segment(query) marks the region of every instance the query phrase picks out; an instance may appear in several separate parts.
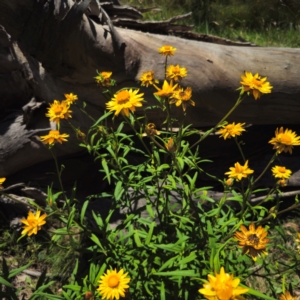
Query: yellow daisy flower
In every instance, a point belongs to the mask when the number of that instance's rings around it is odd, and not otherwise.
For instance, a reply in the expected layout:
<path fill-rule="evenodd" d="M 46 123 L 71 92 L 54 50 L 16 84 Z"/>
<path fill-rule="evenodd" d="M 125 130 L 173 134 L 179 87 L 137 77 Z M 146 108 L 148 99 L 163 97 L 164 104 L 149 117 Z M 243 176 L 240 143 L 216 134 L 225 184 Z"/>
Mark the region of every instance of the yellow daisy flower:
<path fill-rule="evenodd" d="M 0 190 L 4 188 L 2 184 L 5 182 L 6 178 L 4 177 L 5 178 L 0 178 Z"/>
<path fill-rule="evenodd" d="M 275 132 L 275 137 L 270 140 L 269 143 L 274 145 L 273 149 L 276 149 L 279 154 L 283 151 L 284 152 L 289 152 L 291 155 L 292 153 L 293 146 L 297 146 L 300 145 L 300 138 L 296 133 L 291 130 L 287 129 L 286 128 L 285 132 L 282 126 L 278 131 L 278 127 Z"/>
<path fill-rule="evenodd" d="M 73 111 L 69 110 L 69 105 L 67 101 L 63 101 L 61 102 L 55 99 L 53 104 L 50 104 L 50 108 L 48 108 L 48 113 L 45 115 L 50 118 L 50 121 L 55 121 L 53 122 L 59 123 L 61 119 L 66 119 L 71 118 L 71 117 L 70 113 Z"/>
<path fill-rule="evenodd" d="M 21 219 L 21 222 L 26 225 L 24 226 L 23 227 L 24 230 L 20 233 L 23 235 L 29 234 L 27 235 L 30 236 L 33 234 L 37 234 L 37 231 L 40 230 L 42 225 L 46 224 L 46 222 L 44 219 L 48 216 L 45 214 L 44 213 L 41 217 L 40 215 L 41 211 L 37 210 L 35 215 L 30 210 L 27 219 Z"/>
<path fill-rule="evenodd" d="M 232 138 L 230 137 L 240 136 L 243 130 L 244 132 L 245 130 L 242 126 L 246 124 L 244 123 L 237 123 L 236 125 L 234 121 L 233 123 L 222 126 L 222 128 L 215 133 L 220 134 L 220 137 L 223 137 L 225 141 L 226 139 L 227 138 Z"/>
<path fill-rule="evenodd" d="M 158 49 L 159 53 L 164 56 L 173 56 L 175 52 L 178 49 L 176 48 L 175 48 L 169 45 L 165 45 Z"/>
<path fill-rule="evenodd" d="M 146 71 L 148 72 L 144 72 L 141 76 L 140 78 L 141 84 L 141 86 L 145 86 L 148 87 L 150 85 L 156 84 L 160 82 L 154 78 L 154 72 L 152 71 Z"/>
<path fill-rule="evenodd" d="M 234 167 L 230 167 L 230 171 L 229 171 L 224 174 L 229 175 L 230 178 L 234 178 L 238 180 L 240 180 L 243 178 L 247 178 L 248 175 L 253 173 L 254 171 L 248 167 L 248 159 L 243 167 L 238 163 L 239 162 L 235 163 Z"/>
<path fill-rule="evenodd" d="M 60 134 L 58 130 L 50 130 L 48 135 L 42 136 L 40 136 L 41 141 L 45 144 L 47 144 L 51 145 L 57 142 L 59 142 L 61 145 L 63 141 L 67 141 L 67 139 L 65 139 L 69 137 L 69 135 L 67 134 Z"/>
<path fill-rule="evenodd" d="M 143 96 L 144 94 L 143 93 L 139 94 L 138 95 L 139 89 L 135 90 L 129 89 L 130 90 L 124 89 L 124 90 L 118 91 L 111 100 L 106 105 L 107 109 L 111 111 L 115 111 L 115 115 L 118 116 L 119 114 L 120 113 L 127 116 L 127 118 L 130 114 L 129 110 L 130 111 L 134 112 L 136 109 L 136 107 L 142 107 Z"/>
<path fill-rule="evenodd" d="M 187 104 L 189 104 L 193 106 L 195 106 L 195 102 L 191 99 L 192 95 L 192 89 L 189 87 L 188 87 L 184 90 L 183 88 L 177 89 L 175 90 L 169 103 L 171 104 L 175 103 L 176 106 L 178 106 L 182 105 L 183 111 L 186 111 Z"/>
<path fill-rule="evenodd" d="M 261 253 L 267 254 L 266 250 L 266 246 L 269 241 L 266 237 L 268 233 L 267 232 L 262 226 L 260 226 L 256 229 L 255 230 L 255 226 L 252 222 L 249 227 L 249 230 L 243 225 L 240 226 L 241 233 L 237 231 L 235 234 L 235 238 L 239 241 L 239 247 L 243 248 L 242 252 L 251 256 L 254 261 L 256 261 L 258 255 L 259 257 Z"/>
<path fill-rule="evenodd" d="M 241 77 L 242 81 L 240 82 L 243 86 L 244 91 L 252 93 L 256 101 L 262 94 L 264 94 L 271 93 L 271 89 L 273 88 L 267 80 L 267 77 L 261 78 L 261 76 L 257 73 L 253 76 L 251 72 L 245 72 L 243 76 L 242 74 Z"/>
<path fill-rule="evenodd" d="M 274 166 L 272 169 L 273 176 L 276 178 L 284 179 L 288 179 L 291 176 L 292 172 L 291 170 L 287 169 L 283 166 Z"/>
<path fill-rule="evenodd" d="M 280 295 L 279 298 L 279 300 L 296 300 L 297 298 L 291 295 L 289 291 L 285 291 L 285 293 Z"/>
<path fill-rule="evenodd" d="M 220 274 L 216 273 L 215 272 L 215 276 L 208 274 L 208 282 L 204 283 L 203 288 L 199 289 L 199 293 L 203 294 L 205 298 L 212 300 L 227 300 L 240 299 L 239 295 L 243 294 L 248 292 L 249 288 L 244 288 L 239 286 L 240 282 L 240 278 L 233 278 L 233 274 L 231 275 L 225 272 L 224 267 L 221 267 Z"/>
<path fill-rule="evenodd" d="M 63 100 L 69 105 L 70 105 L 74 103 L 74 102 L 78 100 L 78 96 L 72 93 L 68 94 L 64 94 L 64 95 L 66 99 L 67 100 Z"/>
<path fill-rule="evenodd" d="M 142 136 L 149 136 L 160 135 L 160 133 L 157 129 L 156 131 L 156 127 L 154 123 L 148 123 L 145 127 L 145 133 L 142 134 Z"/>
<path fill-rule="evenodd" d="M 187 69 L 185 67 L 181 67 L 178 65 L 169 65 L 166 71 L 166 76 L 168 79 L 172 79 L 176 81 L 178 80 L 179 81 L 183 78 L 187 76 Z"/>
<path fill-rule="evenodd" d="M 104 71 L 105 72 L 97 73 L 99 74 L 95 77 L 94 77 L 97 84 L 103 87 L 115 86 L 115 81 L 112 79 L 111 78 L 112 72 L 108 72 Z"/>
<path fill-rule="evenodd" d="M 122 268 L 118 273 L 115 268 L 115 270 L 107 270 L 106 274 L 100 277 L 99 286 L 97 290 L 99 291 L 102 296 L 102 299 L 110 299 L 108 300 L 118 299 L 121 297 L 125 297 L 125 289 L 128 289 L 129 287 L 128 283 L 130 282 L 130 278 L 126 277 L 129 273 L 124 273 L 124 271 Z"/>
<path fill-rule="evenodd" d="M 177 89 L 177 85 L 176 83 L 173 87 L 173 82 L 171 79 L 170 85 L 165 79 L 161 90 L 160 88 L 157 92 L 153 94 L 160 97 L 168 97 L 172 96 L 175 91 L 176 87 Z"/>

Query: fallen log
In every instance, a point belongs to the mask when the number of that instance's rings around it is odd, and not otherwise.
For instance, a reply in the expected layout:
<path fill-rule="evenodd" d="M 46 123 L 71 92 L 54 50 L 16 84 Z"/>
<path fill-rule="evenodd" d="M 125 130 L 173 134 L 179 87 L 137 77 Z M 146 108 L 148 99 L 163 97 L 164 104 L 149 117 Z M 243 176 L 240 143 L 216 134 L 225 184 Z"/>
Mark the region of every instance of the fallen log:
<path fill-rule="evenodd" d="M 233 105 L 238 96 L 236 89 L 240 86 L 240 76 L 245 70 L 267 76 L 274 88 L 271 94 L 263 95 L 257 102 L 250 96 L 234 113 L 228 120 L 253 124 L 298 124 L 300 107 L 299 62 L 300 49 L 255 47 L 242 45 L 236 46 L 208 43 L 171 36 L 147 33 L 135 30 L 114 27 L 106 20 L 105 24 L 97 23 L 85 14 L 91 1 L 85 0 L 77 3 L 70 0 L 50 1 L 45 2 L 34 0 L 19 1 L 15 0 L 3 0 L 0 4 L 0 73 L 0 104 L 1 110 L 0 137 L 0 176 L 7 176 L 26 167 L 51 158 L 51 154 L 43 146 L 36 136 L 46 134 L 51 126 L 45 116 L 46 106 L 55 99 L 63 99 L 63 94 L 72 92 L 78 95 L 80 100 L 88 104 L 89 112 L 96 118 L 100 117 L 105 107 L 105 99 L 93 80 L 97 71 L 112 71 L 119 87 L 136 86 L 142 73 L 152 69 L 161 84 L 164 78 L 164 58 L 158 54 L 158 47 L 168 44 L 177 48 L 176 56 L 169 58 L 169 63 L 184 66 L 188 69 L 188 76 L 182 81 L 182 85 L 191 87 L 196 107 L 188 110 L 188 121 L 196 127 L 215 125 Z M 92 124 L 75 109 L 72 120 L 75 126 L 85 130 Z M 75 137 L 69 143 L 57 148 L 59 157 L 80 151 L 73 144 Z M 153 89 L 140 88 L 150 106 L 154 104 Z M 155 111 L 150 111 L 147 118 L 159 126 L 164 119 Z M 182 111 L 174 108 L 174 117 L 180 118 Z M 29 107 L 34 102 L 34 109 Z"/>

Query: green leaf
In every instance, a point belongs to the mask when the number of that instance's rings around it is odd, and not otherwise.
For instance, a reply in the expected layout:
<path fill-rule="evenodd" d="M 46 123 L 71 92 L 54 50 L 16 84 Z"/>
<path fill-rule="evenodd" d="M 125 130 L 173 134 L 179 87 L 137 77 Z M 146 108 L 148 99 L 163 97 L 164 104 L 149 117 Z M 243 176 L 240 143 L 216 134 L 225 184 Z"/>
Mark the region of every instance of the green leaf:
<path fill-rule="evenodd" d="M 11 284 L 11 283 L 7 281 L 2 277 L 0 275 L 0 284 L 2 284 L 8 287 L 13 288 L 15 287 Z"/>
<path fill-rule="evenodd" d="M 101 164 L 102 162 L 103 171 L 104 169 L 107 179 L 108 183 L 111 184 L 111 179 L 109 170 L 107 162 L 105 158 L 103 158 Z"/>
<path fill-rule="evenodd" d="M 194 261 L 197 257 L 196 251 L 192 251 L 189 256 L 186 257 L 180 260 L 180 265 L 183 265 L 189 263 L 190 261 Z"/>
<path fill-rule="evenodd" d="M 151 204 L 147 204 L 146 207 L 146 209 L 149 214 L 152 218 L 155 218 L 155 215 Z"/>
<path fill-rule="evenodd" d="M 194 270 L 178 270 L 176 271 L 162 272 L 158 272 L 152 273 L 152 275 L 161 276 L 170 276 L 168 277 L 175 276 L 180 276 L 195 277 L 200 275 L 196 274 Z"/>
<path fill-rule="evenodd" d="M 150 243 L 153 233 L 154 228 L 156 224 L 155 222 L 152 222 L 150 226 L 149 231 L 146 238 L 145 243 L 147 245 Z"/>
<path fill-rule="evenodd" d="M 123 195 L 124 190 L 122 186 L 123 182 L 122 184 L 122 181 L 118 181 L 115 188 L 114 195 L 114 196 L 117 201 L 121 199 L 122 193 Z"/>
<path fill-rule="evenodd" d="M 78 291 L 79 293 L 82 289 L 82 287 L 78 285 L 74 285 L 70 284 L 72 285 L 64 285 L 63 288 L 65 289 L 69 289 L 73 291 Z"/>
<path fill-rule="evenodd" d="M 84 218 L 86 211 L 87 208 L 89 203 L 89 200 L 86 200 L 83 205 L 81 210 L 80 219 L 80 223 L 83 225 Z"/>
<path fill-rule="evenodd" d="M 104 253 L 106 253 L 106 252 L 97 236 L 96 235 L 92 233 L 90 237 L 91 240 L 94 241 L 95 244 L 99 246 Z"/>
<path fill-rule="evenodd" d="M 31 262 L 29 262 L 29 263 L 17 269 L 11 270 L 9 273 L 8 279 L 9 278 L 11 278 L 17 275 L 23 271 L 24 270 L 28 268 L 31 264 Z"/>
<path fill-rule="evenodd" d="M 34 294 L 29 298 L 32 299 L 41 299 L 40 296 L 45 296 L 47 300 L 65 300 L 65 298 L 60 296 L 55 296 L 57 295 L 50 294 L 43 292 L 34 292 Z M 34 297 L 37 296 L 39 297 Z M 44 299 L 43 297 L 42 299 Z"/>
<path fill-rule="evenodd" d="M 181 172 L 183 170 L 184 166 L 184 161 L 181 157 L 177 157 L 177 161 L 179 165 Z"/>
<path fill-rule="evenodd" d="M 161 300 L 165 300 L 166 299 L 165 294 L 165 290 L 164 283 L 162 280 L 160 287 L 160 298 Z"/>
<path fill-rule="evenodd" d="M 110 111 L 106 113 L 102 116 L 95 122 L 91 128 L 95 128 L 98 124 L 108 117 L 114 113 Z"/>
<path fill-rule="evenodd" d="M 97 214 L 93 211 L 95 210 L 92 210 L 92 214 L 95 221 L 99 228 L 102 229 L 104 226 L 102 218 L 100 214 L 95 215 Z"/>
<path fill-rule="evenodd" d="M 134 239 L 137 246 L 138 247 L 142 247 L 143 245 L 141 242 L 140 237 L 139 239 L 139 234 L 138 230 L 135 230 L 134 233 Z"/>
<path fill-rule="evenodd" d="M 67 231 L 69 231 L 71 226 L 72 226 L 73 221 L 75 214 L 76 210 L 75 206 L 73 206 L 70 213 L 68 217 L 67 227 Z"/>
<path fill-rule="evenodd" d="M 278 300 L 275 298 L 273 298 L 265 295 L 260 292 L 257 291 L 241 284 L 239 285 L 245 288 L 247 288 L 250 290 L 247 293 L 255 296 L 259 298 L 265 299 L 268 300 Z"/>

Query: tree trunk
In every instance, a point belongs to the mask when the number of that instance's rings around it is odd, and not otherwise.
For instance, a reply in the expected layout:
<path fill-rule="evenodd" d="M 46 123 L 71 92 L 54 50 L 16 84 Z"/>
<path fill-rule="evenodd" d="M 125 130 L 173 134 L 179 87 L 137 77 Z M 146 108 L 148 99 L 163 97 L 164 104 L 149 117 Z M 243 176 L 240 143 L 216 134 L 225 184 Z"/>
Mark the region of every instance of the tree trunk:
<path fill-rule="evenodd" d="M 42 145 L 37 136 L 46 134 L 51 126 L 45 116 L 46 106 L 55 99 L 62 100 L 64 93 L 76 93 L 80 100 L 86 102 L 90 113 L 97 119 L 102 114 L 106 101 L 95 83 L 96 70 L 113 72 L 113 78 L 117 80 L 119 88 L 137 86 L 142 72 L 153 70 L 161 85 L 164 77 L 164 57 L 159 55 L 157 49 L 163 45 L 171 45 L 177 48 L 175 56 L 169 58 L 168 63 L 187 67 L 188 75 L 182 82 L 182 86 L 191 86 L 196 107 L 187 109 L 188 121 L 196 127 L 215 125 L 233 105 L 238 96 L 236 89 L 240 86 L 240 76 L 245 70 L 267 76 L 274 88 L 271 94 L 263 95 L 257 102 L 251 97 L 246 99 L 228 120 L 256 124 L 299 124 L 300 92 L 299 79 L 300 67 L 299 60 L 300 50 L 284 48 L 240 47 L 208 43 L 120 28 L 116 28 L 98 23 L 84 14 L 91 0 L 85 0 L 77 4 L 70 0 L 53 0 L 49 1 L 35 0 L 1 0 L 0 5 L 0 90 L 1 123 L 0 128 L 0 176 L 7 176 L 23 168 L 51 158 L 51 153 Z M 74 107 L 72 123 L 84 132 L 92 123 Z M 80 151 L 71 141 L 56 149 L 60 156 Z M 153 89 L 141 88 L 149 105 L 154 104 Z M 154 110 L 148 116 L 149 121 L 160 125 L 163 120 Z M 174 109 L 174 116 L 179 118 L 183 111 L 179 109 Z"/>

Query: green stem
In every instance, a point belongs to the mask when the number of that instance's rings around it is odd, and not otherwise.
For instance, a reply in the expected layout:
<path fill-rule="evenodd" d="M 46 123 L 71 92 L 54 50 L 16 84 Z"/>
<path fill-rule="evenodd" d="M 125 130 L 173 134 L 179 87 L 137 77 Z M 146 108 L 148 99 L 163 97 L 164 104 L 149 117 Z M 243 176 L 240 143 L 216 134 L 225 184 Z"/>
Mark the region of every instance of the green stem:
<path fill-rule="evenodd" d="M 68 213 L 70 213 L 70 211 L 69 202 L 64 190 L 63 185 L 61 178 L 61 171 L 60 171 L 58 163 L 57 158 L 53 152 L 51 148 L 50 151 L 52 155 L 55 162 L 56 170 L 58 177 L 60 188 L 64 196 L 67 206 Z"/>
<path fill-rule="evenodd" d="M 239 142 L 238 143 L 237 138 L 235 135 L 234 140 L 239 150 L 242 157 L 244 164 L 246 161 L 246 160 L 243 152 Z"/>
<path fill-rule="evenodd" d="M 281 210 L 281 211 L 276 213 L 276 217 L 277 216 L 281 214 L 285 213 L 294 209 L 300 208 L 300 203 L 295 203 L 295 204 L 285 209 Z M 258 223 L 261 224 L 267 221 L 272 218 L 274 217 L 271 215 L 270 215 L 265 218 L 259 221 Z"/>
<path fill-rule="evenodd" d="M 136 129 L 131 123 L 129 119 L 123 115 L 122 115 L 124 120 L 128 123 L 131 128 L 135 133 L 138 137 L 141 142 L 146 150 L 149 156 L 151 157 L 151 153 L 140 134 L 138 133 Z M 140 123 L 141 122 L 137 122 L 140 127 L 142 127 Z M 133 117 L 135 117 L 134 114 Z M 135 121 L 137 121 L 136 118 Z"/>
<path fill-rule="evenodd" d="M 252 184 L 253 187 L 265 173 L 269 168 L 272 163 L 273 163 L 276 158 L 278 154 L 276 151 L 275 153 L 265 168 L 260 175 L 256 178 Z"/>
<path fill-rule="evenodd" d="M 232 113 L 240 104 L 245 98 L 247 96 L 242 97 L 243 93 L 242 95 L 241 93 L 235 104 L 225 116 L 211 129 L 205 135 L 201 136 L 199 140 L 193 144 L 190 148 L 191 149 L 197 145 L 205 139 L 209 134 L 217 129 Z"/>

